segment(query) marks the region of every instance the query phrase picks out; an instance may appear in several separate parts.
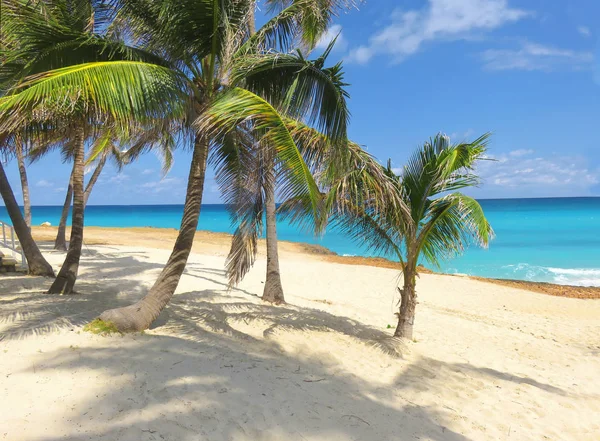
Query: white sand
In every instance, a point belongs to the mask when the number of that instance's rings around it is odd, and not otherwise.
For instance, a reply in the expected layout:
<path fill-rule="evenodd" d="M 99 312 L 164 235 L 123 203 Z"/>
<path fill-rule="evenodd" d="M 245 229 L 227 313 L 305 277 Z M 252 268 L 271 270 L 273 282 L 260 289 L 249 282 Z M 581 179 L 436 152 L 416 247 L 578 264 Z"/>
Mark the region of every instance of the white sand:
<path fill-rule="evenodd" d="M 387 269 L 326 263 L 300 255 L 286 257 L 281 266 L 289 306 L 273 307 L 260 302 L 265 261 L 260 261 L 237 291 L 226 292 L 222 256 L 193 255 L 177 294 L 153 330 L 139 336 L 101 337 L 82 332 L 80 327 L 104 309 L 137 300 L 148 289 L 168 256 L 168 251 L 127 247 L 93 246 L 85 253 L 78 288 L 82 295 L 63 297 L 39 294 L 50 282 L 26 277 L 0 278 L 0 439 L 13 441 L 104 440 L 253 440 L 436 440 L 464 441 L 495 440 L 600 440 L 600 301 L 552 297 L 456 277 L 423 275 L 418 282 L 417 340 L 401 347 L 386 338 L 395 324 L 397 271 Z M 59 265 L 64 255 L 50 253 L 51 263 Z"/>

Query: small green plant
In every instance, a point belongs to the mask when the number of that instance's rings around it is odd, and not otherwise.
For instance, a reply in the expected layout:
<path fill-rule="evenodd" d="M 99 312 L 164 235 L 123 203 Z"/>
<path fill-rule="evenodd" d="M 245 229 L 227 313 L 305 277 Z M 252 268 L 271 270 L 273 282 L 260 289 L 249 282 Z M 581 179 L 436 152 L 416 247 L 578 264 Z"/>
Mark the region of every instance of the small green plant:
<path fill-rule="evenodd" d="M 112 334 L 119 333 L 117 334 L 122 334 L 115 325 L 111 322 L 107 322 L 97 318 L 91 322 L 84 326 L 83 330 L 95 334 L 105 336 Z"/>
<path fill-rule="evenodd" d="M 391 329 L 392 327 L 389 323 L 387 326 L 387 329 Z"/>

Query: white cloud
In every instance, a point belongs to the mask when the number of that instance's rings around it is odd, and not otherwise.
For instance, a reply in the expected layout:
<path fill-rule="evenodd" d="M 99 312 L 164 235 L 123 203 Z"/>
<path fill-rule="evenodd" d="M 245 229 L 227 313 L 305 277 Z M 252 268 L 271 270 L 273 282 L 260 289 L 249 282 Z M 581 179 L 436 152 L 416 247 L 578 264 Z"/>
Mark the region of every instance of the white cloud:
<path fill-rule="evenodd" d="M 513 157 L 520 157 L 530 155 L 534 153 L 534 150 L 528 149 L 520 149 L 516 150 L 509 152 L 509 155 Z"/>
<path fill-rule="evenodd" d="M 592 36 L 592 32 L 591 31 L 588 27 L 584 26 L 579 26 L 577 29 L 577 30 L 582 36 L 586 37 L 590 37 Z"/>
<path fill-rule="evenodd" d="M 590 194 L 591 189 L 600 182 L 600 170 L 590 169 L 586 158 L 579 156 L 563 156 L 553 155 L 549 157 L 539 157 L 533 156 L 534 150 L 516 150 L 496 158 L 490 157 L 496 161 L 482 161 L 478 167 L 478 172 L 484 180 L 483 189 L 493 194 L 514 195 L 526 196 L 543 194 L 550 195 L 585 195 Z"/>
<path fill-rule="evenodd" d="M 334 50 L 339 50 L 343 51 L 347 49 L 348 43 L 345 39 L 343 34 L 341 25 L 337 24 L 331 26 L 321 38 L 316 45 L 315 49 L 322 51 L 326 49 L 331 42 L 337 37 L 336 44 L 335 42 Z"/>
<path fill-rule="evenodd" d="M 129 180 L 130 179 L 129 175 L 123 173 L 119 173 L 121 174 L 118 174 L 109 178 L 108 181 L 110 183 L 115 183 L 119 184 Z"/>
<path fill-rule="evenodd" d="M 54 184 L 46 180 L 39 180 L 36 184 L 37 187 L 47 188 L 51 188 L 54 187 Z"/>
<path fill-rule="evenodd" d="M 490 70 L 521 70 L 532 71 L 536 70 L 551 71 L 562 69 L 575 70 L 580 70 L 592 67 L 594 60 L 594 56 L 591 52 L 562 49 L 529 42 L 524 42 L 519 49 L 492 49 L 484 51 L 481 56 L 484 63 L 484 67 Z"/>
<path fill-rule="evenodd" d="M 471 128 L 470 128 L 465 131 L 461 133 L 457 132 L 454 132 L 450 134 L 450 136 L 451 142 L 462 142 L 467 140 L 474 135 L 475 131 Z"/>
<path fill-rule="evenodd" d="M 400 62 L 407 57 L 419 51 L 424 43 L 440 40 L 452 40 L 470 38 L 474 32 L 490 31 L 498 28 L 508 23 L 515 22 L 531 14 L 523 10 L 509 7 L 507 0 L 429 0 L 426 9 L 405 11 L 398 9 L 393 12 L 390 24 L 382 30 L 371 36 L 368 43 L 352 50 L 349 56 L 349 60 L 364 64 L 377 54 L 385 54 L 391 56 L 395 62 Z"/>
<path fill-rule="evenodd" d="M 165 178 L 161 180 L 157 181 L 147 182 L 139 186 L 141 190 L 147 191 L 151 191 L 155 193 L 159 193 L 163 191 L 168 190 L 172 192 L 176 192 L 176 190 L 179 190 L 183 181 L 181 178 L 175 177 L 171 177 L 169 178 Z"/>
<path fill-rule="evenodd" d="M 142 175 L 147 175 L 156 173 L 156 170 L 152 169 L 145 169 L 142 171 Z"/>

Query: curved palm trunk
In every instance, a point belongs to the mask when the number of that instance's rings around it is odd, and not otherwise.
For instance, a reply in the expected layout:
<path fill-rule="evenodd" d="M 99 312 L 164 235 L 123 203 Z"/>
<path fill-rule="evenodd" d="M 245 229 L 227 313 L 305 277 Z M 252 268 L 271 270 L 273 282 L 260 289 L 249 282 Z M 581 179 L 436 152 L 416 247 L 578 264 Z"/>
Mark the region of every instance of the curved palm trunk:
<path fill-rule="evenodd" d="M 0 191 L 20 244 L 27 261 L 30 275 L 54 277 L 54 272 L 51 265 L 44 258 L 32 237 L 31 232 L 24 219 L 13 193 L 1 162 L 0 160 Z"/>
<path fill-rule="evenodd" d="M 48 294 L 72 294 L 77 277 L 83 242 L 84 216 L 84 169 L 85 139 L 83 130 L 79 128 L 78 138 L 76 142 L 76 149 L 74 153 L 74 163 L 72 176 L 73 184 L 73 203 L 71 233 L 70 237 L 69 246 L 65 260 L 54 282 L 48 291 Z"/>
<path fill-rule="evenodd" d="M 206 168 L 208 149 L 208 141 L 197 137 L 194 148 L 188 181 L 184 211 L 179 233 L 172 252 L 164 268 L 148 294 L 138 302 L 127 307 L 108 310 L 101 314 L 99 318 L 103 321 L 113 323 L 120 332 L 134 332 L 148 329 L 173 296 L 187 263 L 188 258 L 191 251 L 200 213 Z"/>
<path fill-rule="evenodd" d="M 107 156 L 105 154 L 100 160 L 94 171 L 91 176 L 89 181 L 85 188 L 84 197 L 84 206 L 86 206 L 92 190 L 100 175 L 105 165 L 107 160 Z"/>
<path fill-rule="evenodd" d="M 57 250 L 67 251 L 66 236 L 66 225 L 71 204 L 73 197 L 73 170 L 71 174 L 65 199 L 58 228 L 57 236 L 55 240 L 54 249 Z"/>
<path fill-rule="evenodd" d="M 67 251 L 66 234 L 66 226 L 73 196 L 73 174 L 72 172 L 70 179 L 62 211 L 54 246 L 55 250 Z M 92 190 L 106 162 L 106 157 L 103 157 L 97 166 L 85 188 L 84 195 L 84 207 L 86 206 Z"/>
<path fill-rule="evenodd" d="M 266 177 L 267 185 L 265 192 L 266 224 L 267 265 L 266 278 L 262 300 L 277 304 L 285 303 L 284 295 L 281 281 L 278 254 L 278 246 L 276 224 L 275 180 L 274 177 L 274 169 L 268 171 L 269 175 Z"/>
<path fill-rule="evenodd" d="M 408 261 L 403 274 L 404 278 L 404 284 L 402 289 L 398 288 L 401 295 L 401 303 L 398 316 L 399 320 L 394 335 L 396 337 L 406 338 L 412 340 L 413 338 L 413 329 L 417 302 L 416 287 L 416 265 L 411 265 Z"/>
<path fill-rule="evenodd" d="M 31 208 L 29 191 L 27 174 L 23 156 L 23 145 L 21 140 L 18 140 L 15 146 L 16 154 L 21 182 L 23 200 L 24 214 L 24 218 L 26 223 L 28 227 L 31 227 Z"/>

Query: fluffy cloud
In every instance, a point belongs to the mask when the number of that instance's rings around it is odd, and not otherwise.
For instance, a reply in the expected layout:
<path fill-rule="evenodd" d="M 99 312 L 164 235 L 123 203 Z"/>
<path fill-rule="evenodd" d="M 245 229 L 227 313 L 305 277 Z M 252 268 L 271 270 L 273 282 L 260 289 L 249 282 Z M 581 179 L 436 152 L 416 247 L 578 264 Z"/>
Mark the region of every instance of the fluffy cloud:
<path fill-rule="evenodd" d="M 407 57 L 419 51 L 424 43 L 440 40 L 451 40 L 468 38 L 475 32 L 483 32 L 493 30 L 511 22 L 515 22 L 529 15 L 527 11 L 509 7 L 507 0 L 429 0 L 426 9 L 405 11 L 398 9 L 392 14 L 391 24 L 369 38 L 369 44 L 360 46 L 352 50 L 349 56 L 349 60 L 364 64 L 377 54 L 385 54 L 391 56 L 395 62 L 400 62 Z"/>
<path fill-rule="evenodd" d="M 108 177 L 108 182 L 111 183 L 116 184 L 120 184 L 129 180 L 130 179 L 129 175 L 128 175 L 124 173 L 120 173 L 118 174 L 113 176 L 109 178 Z"/>
<path fill-rule="evenodd" d="M 593 187 L 600 183 L 600 170 L 590 169 L 586 159 L 579 156 L 563 156 L 555 155 L 547 157 L 536 156 L 534 150 L 515 150 L 506 155 L 495 157 L 490 157 L 491 161 L 483 161 L 478 167 L 478 172 L 483 179 L 482 193 L 490 192 L 496 195 L 500 194 L 504 196 L 521 196 L 559 195 L 566 196 L 589 195 Z"/>
<path fill-rule="evenodd" d="M 592 35 L 591 31 L 588 27 L 584 26 L 579 26 L 577 29 L 577 30 L 582 36 L 587 37 L 591 37 Z"/>
<path fill-rule="evenodd" d="M 519 157 L 533 154 L 534 152 L 533 150 L 529 149 L 520 149 L 516 150 L 509 152 L 509 155 L 513 157 Z"/>
<path fill-rule="evenodd" d="M 481 57 L 484 63 L 484 67 L 490 70 L 524 70 L 531 71 L 535 70 L 552 71 L 561 69 L 576 70 L 580 70 L 593 67 L 594 56 L 591 52 L 562 49 L 524 41 L 518 49 L 492 49 L 482 52 Z"/>
<path fill-rule="evenodd" d="M 54 184 L 46 180 L 39 180 L 36 184 L 37 187 L 47 188 L 51 188 L 54 187 Z"/>
<path fill-rule="evenodd" d="M 321 51 L 325 50 L 332 41 L 337 37 L 336 43 L 333 50 L 343 50 L 341 51 L 347 50 L 348 44 L 344 37 L 341 25 L 336 24 L 331 26 L 327 31 L 321 38 L 314 49 Z"/>
<path fill-rule="evenodd" d="M 182 188 L 183 179 L 176 177 L 169 177 L 158 181 L 146 182 L 138 187 L 143 191 L 150 191 L 154 193 L 158 193 L 166 191 L 179 194 L 183 187 Z"/>

